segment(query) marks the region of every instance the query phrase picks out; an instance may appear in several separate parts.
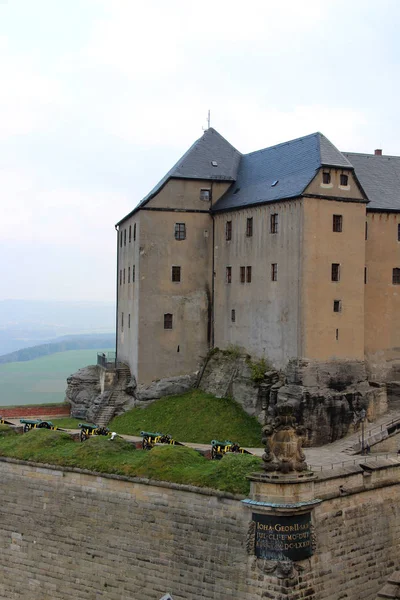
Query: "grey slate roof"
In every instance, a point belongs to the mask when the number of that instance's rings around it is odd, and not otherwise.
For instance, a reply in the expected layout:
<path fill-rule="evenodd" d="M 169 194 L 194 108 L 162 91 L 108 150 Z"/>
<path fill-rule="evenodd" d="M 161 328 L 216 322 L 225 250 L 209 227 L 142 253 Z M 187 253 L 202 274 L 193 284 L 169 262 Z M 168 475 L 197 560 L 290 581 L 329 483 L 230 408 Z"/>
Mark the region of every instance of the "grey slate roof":
<path fill-rule="evenodd" d="M 235 181 L 241 153 L 238 151 L 213 128 L 209 128 L 204 133 L 202 137 L 198 139 L 145 197 L 141 201 L 134 210 L 123 218 L 117 225 L 142 207 L 153 197 L 159 192 L 169 179 L 174 178 L 213 180 Z M 218 166 L 213 166 L 212 161 L 216 162 Z"/>
<path fill-rule="evenodd" d="M 313 134 L 245 155 L 241 159 L 236 182 L 213 207 L 214 211 L 227 210 L 287 198 L 300 196 L 314 177 L 318 169 L 324 166 L 352 169 L 351 162 L 324 136 L 318 132 Z"/>
<path fill-rule="evenodd" d="M 353 153 L 343 153 L 351 162 L 354 167 L 356 175 L 362 186 L 370 202 L 367 204 L 367 210 L 371 209 L 400 210 L 400 157 L 390 156 L 382 156 Z"/>

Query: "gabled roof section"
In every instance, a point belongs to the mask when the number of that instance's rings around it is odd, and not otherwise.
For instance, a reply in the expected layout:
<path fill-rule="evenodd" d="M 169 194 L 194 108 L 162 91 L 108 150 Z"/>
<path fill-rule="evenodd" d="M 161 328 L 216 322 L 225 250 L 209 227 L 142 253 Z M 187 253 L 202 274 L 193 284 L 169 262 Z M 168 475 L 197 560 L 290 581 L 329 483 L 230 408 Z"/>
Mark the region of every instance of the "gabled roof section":
<path fill-rule="evenodd" d="M 346 157 L 323 135 L 318 132 L 313 134 L 248 154 L 242 156 L 236 182 L 213 207 L 215 211 L 232 209 L 300 196 L 315 176 L 316 172 L 322 167 L 331 167 L 353 169 L 352 165 Z"/>
<path fill-rule="evenodd" d="M 132 212 L 125 216 L 117 225 L 123 221 L 145 205 L 150 199 L 154 197 L 171 178 L 188 179 L 235 181 L 240 160 L 241 153 L 237 150 L 213 128 L 209 128 L 204 133 L 202 137 L 198 139 L 145 197 L 141 201 Z"/>
<path fill-rule="evenodd" d="M 366 194 L 370 202 L 367 206 L 367 210 L 387 210 L 400 211 L 400 157 L 394 156 L 387 156 L 353 153 L 343 153 L 349 161 L 350 160 L 354 167 L 356 175 Z"/>

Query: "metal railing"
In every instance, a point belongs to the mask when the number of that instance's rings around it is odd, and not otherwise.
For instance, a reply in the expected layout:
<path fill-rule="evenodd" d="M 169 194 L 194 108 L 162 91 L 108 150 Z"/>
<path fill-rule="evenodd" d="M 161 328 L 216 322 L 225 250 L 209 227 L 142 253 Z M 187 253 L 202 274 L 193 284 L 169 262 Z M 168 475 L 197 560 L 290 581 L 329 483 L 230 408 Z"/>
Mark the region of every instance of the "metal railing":
<path fill-rule="evenodd" d="M 365 432 L 365 436 L 369 438 L 370 437 L 386 430 L 389 435 L 400 429 L 400 418 L 398 418 L 374 427 L 370 429 Z M 362 438 L 360 434 L 357 442 L 361 443 Z"/>
<path fill-rule="evenodd" d="M 395 453 L 388 453 L 384 454 L 377 454 L 373 456 L 369 455 L 361 458 L 356 458 L 352 460 L 348 460 L 335 462 L 324 465 L 314 465 L 308 464 L 308 469 L 314 471 L 318 471 L 333 470 L 336 468 L 342 468 L 348 466 L 355 465 L 363 463 L 364 464 L 375 461 L 376 462 L 380 459 L 384 458 L 386 459 L 390 458 L 392 459 L 396 459 L 396 462 L 400 462 L 400 457 Z"/>
<path fill-rule="evenodd" d="M 116 367 L 116 353 L 114 352 L 98 352 L 97 355 L 97 364 L 101 366 L 106 369 L 115 369 Z"/>

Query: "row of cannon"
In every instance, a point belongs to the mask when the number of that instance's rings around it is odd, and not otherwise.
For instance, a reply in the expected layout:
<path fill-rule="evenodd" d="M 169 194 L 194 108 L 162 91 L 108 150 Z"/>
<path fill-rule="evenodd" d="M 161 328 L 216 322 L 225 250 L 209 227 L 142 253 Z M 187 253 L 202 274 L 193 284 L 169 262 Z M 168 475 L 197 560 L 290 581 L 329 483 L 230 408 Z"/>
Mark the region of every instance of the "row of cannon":
<path fill-rule="evenodd" d="M 211 459 L 216 460 L 221 459 L 226 453 L 245 454 L 251 454 L 250 452 L 241 447 L 239 443 L 228 440 L 223 441 L 211 440 Z M 162 444 L 184 446 L 184 444 L 174 439 L 171 435 L 158 432 L 154 433 L 151 432 L 141 431 L 142 443 L 143 450 L 151 450 L 156 444 Z M 109 436 L 113 439 L 117 434 L 111 431 L 106 427 L 99 426 L 95 424 L 85 423 L 79 423 L 80 435 L 80 441 L 83 442 L 91 436 Z M 24 434 L 32 429 L 46 429 L 53 430 L 66 431 L 68 430 L 53 425 L 52 421 L 47 421 L 39 419 L 19 419 L 23 427 Z M 14 424 L 0 417 L 0 424 L 12 425 Z"/>

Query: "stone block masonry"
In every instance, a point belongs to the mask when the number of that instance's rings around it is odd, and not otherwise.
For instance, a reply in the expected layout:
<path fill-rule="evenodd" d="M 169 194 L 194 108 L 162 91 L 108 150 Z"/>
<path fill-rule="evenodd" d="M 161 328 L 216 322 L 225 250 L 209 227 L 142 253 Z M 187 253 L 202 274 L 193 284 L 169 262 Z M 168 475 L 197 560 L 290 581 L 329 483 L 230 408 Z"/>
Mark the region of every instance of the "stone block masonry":
<path fill-rule="evenodd" d="M 84 598 L 88 600 L 157 600 L 168 591 L 175 600 L 254 600 L 264 598 L 272 600 L 341 600 L 373 600 L 387 578 L 399 563 L 400 509 L 399 496 L 400 466 L 383 464 L 366 476 L 358 466 L 350 472 L 320 476 L 313 484 L 315 493 L 322 501 L 312 515 L 317 544 L 314 556 L 296 563 L 293 570 L 283 564 L 256 558 L 249 542 L 252 512 L 238 498 L 222 493 L 175 485 L 93 474 L 0 458 L 0 600 L 72 600 Z"/>

